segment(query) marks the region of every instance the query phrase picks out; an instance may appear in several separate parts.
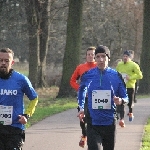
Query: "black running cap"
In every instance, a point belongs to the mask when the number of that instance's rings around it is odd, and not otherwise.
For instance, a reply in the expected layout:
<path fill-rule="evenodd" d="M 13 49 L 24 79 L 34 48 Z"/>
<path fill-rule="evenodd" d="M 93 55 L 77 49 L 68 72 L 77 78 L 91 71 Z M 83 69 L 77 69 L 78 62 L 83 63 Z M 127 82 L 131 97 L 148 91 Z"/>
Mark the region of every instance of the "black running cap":
<path fill-rule="evenodd" d="M 131 52 L 127 50 L 125 51 L 124 51 L 123 55 L 131 56 Z"/>
<path fill-rule="evenodd" d="M 95 55 L 98 53 L 105 53 L 108 58 L 110 59 L 110 49 L 109 51 L 108 47 L 102 45 L 98 46 L 95 50 Z"/>

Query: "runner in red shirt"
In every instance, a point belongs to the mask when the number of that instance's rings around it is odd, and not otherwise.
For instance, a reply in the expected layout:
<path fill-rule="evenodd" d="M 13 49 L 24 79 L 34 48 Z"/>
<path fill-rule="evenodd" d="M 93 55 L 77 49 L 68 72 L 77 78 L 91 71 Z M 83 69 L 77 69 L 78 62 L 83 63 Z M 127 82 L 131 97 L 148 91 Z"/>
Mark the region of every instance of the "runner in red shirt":
<path fill-rule="evenodd" d="M 87 47 L 86 54 L 86 62 L 83 64 L 78 65 L 75 70 L 71 77 L 70 82 L 71 87 L 75 89 L 78 92 L 80 80 L 80 78 L 82 75 L 82 74 L 91 69 L 95 67 L 96 67 L 96 63 L 94 57 L 95 59 L 95 49 L 97 48 L 93 47 L 89 47 L 88 49 Z M 84 147 L 86 144 L 87 139 L 86 132 L 86 125 L 85 121 L 83 122 L 80 121 L 80 126 L 82 130 L 82 134 L 81 139 L 79 143 L 80 148 L 81 147 Z M 80 111 L 79 107 L 78 106 L 78 111 Z"/>

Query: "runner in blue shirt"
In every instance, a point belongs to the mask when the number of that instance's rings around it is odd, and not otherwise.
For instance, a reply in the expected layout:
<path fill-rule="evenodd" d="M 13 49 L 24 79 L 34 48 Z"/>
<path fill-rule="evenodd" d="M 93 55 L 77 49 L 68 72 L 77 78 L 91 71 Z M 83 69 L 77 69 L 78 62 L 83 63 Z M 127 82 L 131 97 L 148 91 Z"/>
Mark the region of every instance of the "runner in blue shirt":
<path fill-rule="evenodd" d="M 83 121 L 84 114 L 86 113 L 87 121 L 87 138 L 88 150 L 100 150 L 101 144 L 102 144 L 104 150 L 114 150 L 115 142 L 116 120 L 116 105 L 121 105 L 127 102 L 128 102 L 128 97 L 126 92 L 126 88 L 123 80 L 120 74 L 116 71 L 107 66 L 110 58 L 110 53 L 109 49 L 105 46 L 98 46 L 95 51 L 95 60 L 97 63 L 97 67 L 88 71 L 84 74 L 83 74 L 81 78 L 81 82 L 79 90 L 79 98 L 78 96 L 79 101 L 80 111 L 78 115 L 79 119 Z M 84 105 L 86 94 L 88 97 L 87 112 L 84 112 L 84 107 L 87 107 Z"/>
<path fill-rule="evenodd" d="M 12 68 L 12 64 L 13 66 L 14 62 L 13 58 L 14 54 L 12 50 L 8 48 L 5 48 L 0 50 L 0 150 L 21 150 L 23 146 L 25 139 L 25 125 L 30 116 L 34 113 L 38 100 L 38 98 L 37 94 L 31 84 L 31 83 L 27 77 L 20 73 L 15 71 Z M 27 108 L 25 112 L 23 96 L 26 95 L 30 101 L 28 108 Z"/>

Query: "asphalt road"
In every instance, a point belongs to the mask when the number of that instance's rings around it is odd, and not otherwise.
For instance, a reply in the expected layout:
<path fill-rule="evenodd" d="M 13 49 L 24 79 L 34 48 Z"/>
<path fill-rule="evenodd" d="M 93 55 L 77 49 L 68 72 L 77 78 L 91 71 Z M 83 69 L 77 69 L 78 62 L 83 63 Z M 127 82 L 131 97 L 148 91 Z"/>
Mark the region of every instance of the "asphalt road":
<path fill-rule="evenodd" d="M 81 130 L 79 125 L 79 121 L 77 117 L 77 109 L 72 109 L 52 116 L 45 119 L 32 126 L 26 130 L 26 141 L 23 150 L 83 150 L 87 150 L 87 147 L 83 148 L 79 147 L 78 145 L 80 138 L 81 134 Z M 147 120 L 150 115 L 150 98 L 145 98 L 147 99 L 141 99 L 135 104 L 133 112 L 135 117 L 133 121 L 131 122 L 128 121 L 128 116 L 126 115 L 125 120 L 126 126 L 125 128 L 121 128 L 117 122 L 117 126 L 116 143 L 115 150 L 140 150 L 143 132 L 144 126 L 145 125 Z M 126 113 L 128 112 L 128 109 L 126 105 Z"/>

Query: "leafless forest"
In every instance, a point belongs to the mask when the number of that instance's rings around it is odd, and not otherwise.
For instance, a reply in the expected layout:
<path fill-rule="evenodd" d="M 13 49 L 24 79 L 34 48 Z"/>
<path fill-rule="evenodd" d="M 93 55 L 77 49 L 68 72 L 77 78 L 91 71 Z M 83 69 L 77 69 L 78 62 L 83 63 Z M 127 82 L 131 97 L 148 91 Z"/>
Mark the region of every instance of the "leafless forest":
<path fill-rule="evenodd" d="M 83 24 L 82 39 L 82 48 L 80 58 L 80 62 L 84 62 L 84 56 L 85 50 L 88 46 L 107 45 L 111 51 L 111 59 L 110 66 L 113 66 L 115 60 L 121 57 L 123 51 L 127 49 L 134 50 L 135 56 L 136 61 L 140 62 L 140 56 L 142 47 L 143 11 L 143 0 L 84 0 L 83 13 L 83 19 L 82 26 Z M 0 21 L 0 47 L 8 47 L 14 50 L 16 59 L 17 57 L 20 62 L 29 62 L 29 40 L 30 36 L 28 33 L 28 26 L 27 16 L 29 15 L 25 8 L 25 0 L 5 0 L 3 4 L 0 1 Z M 50 31 L 48 35 L 48 50 L 46 56 L 46 75 L 45 75 L 48 85 L 57 85 L 59 84 L 62 72 L 62 64 L 64 53 L 66 41 L 66 28 L 67 24 L 68 8 L 69 0 L 48 0 L 50 9 L 49 17 L 49 21 L 47 25 L 49 27 Z M 40 28 L 38 28 L 38 33 L 42 32 Z M 41 0 L 41 5 L 45 2 Z M 42 9 L 42 7 L 39 8 Z"/>

